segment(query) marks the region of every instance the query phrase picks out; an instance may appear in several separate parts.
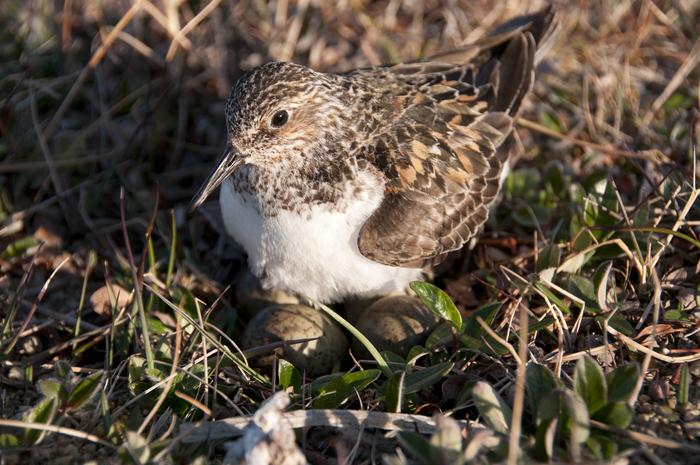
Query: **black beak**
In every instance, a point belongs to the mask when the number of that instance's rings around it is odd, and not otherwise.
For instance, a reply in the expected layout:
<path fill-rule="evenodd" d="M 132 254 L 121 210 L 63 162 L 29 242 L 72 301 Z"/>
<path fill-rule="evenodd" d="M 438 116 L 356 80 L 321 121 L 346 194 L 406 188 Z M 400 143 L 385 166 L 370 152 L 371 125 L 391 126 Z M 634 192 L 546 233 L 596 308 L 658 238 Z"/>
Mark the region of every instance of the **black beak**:
<path fill-rule="evenodd" d="M 192 200 L 191 206 L 191 210 L 198 208 L 219 186 L 237 170 L 239 166 L 243 164 L 244 159 L 236 149 L 232 147 L 228 147 L 219 160 L 215 169 Z"/>

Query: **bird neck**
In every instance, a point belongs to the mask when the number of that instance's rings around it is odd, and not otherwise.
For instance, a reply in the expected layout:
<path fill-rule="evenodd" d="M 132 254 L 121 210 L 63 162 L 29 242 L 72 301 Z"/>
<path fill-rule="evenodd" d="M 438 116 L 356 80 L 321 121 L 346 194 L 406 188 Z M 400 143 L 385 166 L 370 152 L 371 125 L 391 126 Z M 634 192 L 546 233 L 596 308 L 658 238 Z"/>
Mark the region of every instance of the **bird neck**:
<path fill-rule="evenodd" d="M 338 206 L 346 196 L 348 185 L 357 177 L 360 167 L 348 160 L 339 157 L 334 160 L 326 159 L 320 160 L 311 158 L 299 164 L 282 163 L 264 166 L 258 165 L 244 165 L 232 177 L 233 189 L 254 199 L 261 214 L 268 216 L 272 216 L 281 210 L 300 211 L 307 209 L 309 205 L 328 204 L 332 206 Z"/>

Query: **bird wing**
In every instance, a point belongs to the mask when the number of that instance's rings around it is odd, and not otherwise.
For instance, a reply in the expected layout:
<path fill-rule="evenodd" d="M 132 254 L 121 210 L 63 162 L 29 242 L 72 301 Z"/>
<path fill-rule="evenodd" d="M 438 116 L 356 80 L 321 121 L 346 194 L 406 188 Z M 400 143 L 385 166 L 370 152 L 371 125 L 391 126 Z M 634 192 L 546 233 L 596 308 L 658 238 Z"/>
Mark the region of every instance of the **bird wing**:
<path fill-rule="evenodd" d="M 394 80 L 404 85 L 393 103 L 400 115 L 388 130 L 377 136 L 367 150 L 367 157 L 386 177 L 385 196 L 379 207 L 362 226 L 358 238 L 359 251 L 369 259 L 391 266 L 420 267 L 437 263 L 449 252 L 460 248 L 476 234 L 488 217 L 488 212 L 499 191 L 502 172 L 508 158 L 513 122 L 523 98 L 531 88 L 536 49 L 540 39 L 546 35 L 553 18 L 550 10 L 514 20 L 477 43 L 435 56 L 426 61 L 393 66 L 376 73 L 377 79 Z"/>

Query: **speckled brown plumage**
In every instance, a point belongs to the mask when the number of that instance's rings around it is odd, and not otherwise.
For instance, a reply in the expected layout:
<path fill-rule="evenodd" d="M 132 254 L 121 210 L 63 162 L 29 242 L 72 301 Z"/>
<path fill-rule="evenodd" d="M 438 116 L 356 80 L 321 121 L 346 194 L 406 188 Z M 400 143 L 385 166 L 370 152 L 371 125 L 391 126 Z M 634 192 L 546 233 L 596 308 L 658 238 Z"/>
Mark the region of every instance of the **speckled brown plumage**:
<path fill-rule="evenodd" d="M 286 212 L 309 216 L 319 204 L 329 212 L 342 212 L 369 196 L 378 185 L 384 190 L 378 206 L 371 211 L 356 232 L 357 250 L 370 260 L 392 267 L 419 268 L 438 261 L 447 253 L 463 246 L 481 228 L 497 195 L 509 154 L 514 118 L 531 87 L 537 50 L 552 30 L 554 16 L 551 9 L 512 20 L 478 42 L 418 62 L 357 70 L 340 74 L 322 74 L 297 64 L 273 62 L 260 66 L 240 78 L 232 90 L 226 110 L 230 148 L 196 199 L 197 205 L 227 178 L 243 204 L 250 204 L 264 220 Z"/>

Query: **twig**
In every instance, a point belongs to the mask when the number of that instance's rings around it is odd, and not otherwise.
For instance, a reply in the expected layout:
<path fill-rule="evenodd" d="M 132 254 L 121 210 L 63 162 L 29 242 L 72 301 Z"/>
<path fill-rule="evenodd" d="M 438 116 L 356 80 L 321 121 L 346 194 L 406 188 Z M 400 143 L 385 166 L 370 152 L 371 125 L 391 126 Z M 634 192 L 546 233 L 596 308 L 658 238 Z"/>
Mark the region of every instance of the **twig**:
<path fill-rule="evenodd" d="M 311 410 L 298 410 L 283 413 L 285 420 L 290 422 L 292 428 L 329 427 L 341 428 L 346 431 L 353 429 L 379 429 L 391 431 L 409 431 L 424 434 L 433 434 L 436 430 L 436 424 L 433 418 L 421 415 L 359 410 L 315 409 Z M 242 416 L 206 423 L 200 425 L 184 424 L 181 427 L 183 431 L 188 433 L 183 439 L 183 443 L 195 443 L 232 438 L 242 435 L 243 430 L 252 420 L 252 416 Z M 482 430 L 484 426 L 475 422 L 464 420 L 455 420 L 463 428 Z"/>

